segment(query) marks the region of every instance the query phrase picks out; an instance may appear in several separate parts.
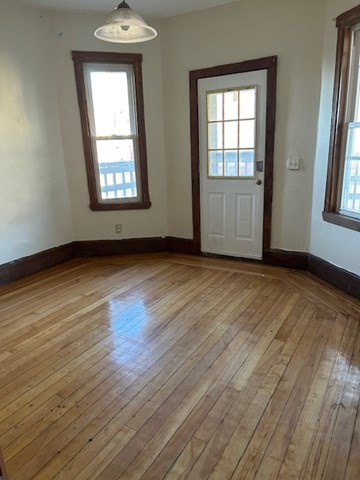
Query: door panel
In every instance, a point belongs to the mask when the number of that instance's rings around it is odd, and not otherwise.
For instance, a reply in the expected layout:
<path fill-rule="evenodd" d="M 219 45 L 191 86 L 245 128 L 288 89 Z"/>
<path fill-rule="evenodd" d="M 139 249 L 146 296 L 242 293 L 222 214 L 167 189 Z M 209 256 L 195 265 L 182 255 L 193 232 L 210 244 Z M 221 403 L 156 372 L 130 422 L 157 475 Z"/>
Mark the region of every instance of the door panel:
<path fill-rule="evenodd" d="M 236 222 L 235 234 L 237 239 L 247 239 L 253 241 L 254 239 L 254 195 L 244 194 L 236 194 L 236 214 L 235 218 Z"/>
<path fill-rule="evenodd" d="M 263 208 L 265 160 L 266 83 L 266 70 L 199 79 L 199 133 L 200 163 L 201 237 L 201 250 L 205 252 L 257 259 L 262 259 L 263 227 Z M 255 98 L 252 105 L 250 98 Z M 258 162 L 263 162 L 261 167 Z"/>
<path fill-rule="evenodd" d="M 225 237 L 225 195 L 216 193 L 217 194 L 210 193 L 208 197 L 209 211 L 209 235 L 220 237 L 218 236 Z"/>

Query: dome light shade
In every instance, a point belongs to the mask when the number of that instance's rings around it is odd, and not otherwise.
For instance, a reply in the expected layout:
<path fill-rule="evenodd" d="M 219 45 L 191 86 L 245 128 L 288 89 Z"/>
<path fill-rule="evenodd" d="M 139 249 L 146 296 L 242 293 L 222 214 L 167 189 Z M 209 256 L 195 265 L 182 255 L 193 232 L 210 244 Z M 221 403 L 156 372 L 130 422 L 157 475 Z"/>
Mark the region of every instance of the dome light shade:
<path fill-rule="evenodd" d="M 147 24 L 143 18 L 138 13 L 131 9 L 127 3 L 123 0 L 115 10 L 107 17 L 104 25 L 99 27 L 95 32 L 95 36 L 99 39 L 104 41 L 118 43 L 135 43 L 148 41 L 156 37 L 157 33 L 155 29 Z"/>

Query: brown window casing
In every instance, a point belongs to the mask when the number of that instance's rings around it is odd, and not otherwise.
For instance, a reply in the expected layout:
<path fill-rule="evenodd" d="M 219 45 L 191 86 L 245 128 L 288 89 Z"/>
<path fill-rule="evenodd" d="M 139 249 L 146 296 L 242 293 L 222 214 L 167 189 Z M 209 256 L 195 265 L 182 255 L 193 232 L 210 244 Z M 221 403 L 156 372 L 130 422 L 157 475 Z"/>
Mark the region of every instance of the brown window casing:
<path fill-rule="evenodd" d="M 338 31 L 333 101 L 328 169 L 324 210 L 323 215 L 324 220 L 341 226 L 355 230 L 360 231 L 360 219 L 345 215 L 339 211 L 339 202 L 341 195 L 343 171 L 342 141 L 345 125 L 346 103 L 347 105 L 350 64 L 352 29 L 354 26 L 360 23 L 360 5 L 338 16 L 335 23 Z"/>
<path fill-rule="evenodd" d="M 83 143 L 86 166 L 88 187 L 90 199 L 90 208 L 95 211 L 146 209 L 150 208 L 151 204 L 149 196 L 148 182 L 147 161 L 144 109 L 143 88 L 141 62 L 142 64 L 142 54 L 131 54 L 103 52 L 95 52 L 73 51 L 72 56 L 74 62 L 75 76 L 77 91 L 81 122 Z M 137 127 L 139 155 L 139 171 L 135 172 L 140 176 L 140 199 L 133 202 L 127 201 L 123 203 L 118 202 L 101 202 L 98 197 L 96 179 L 97 171 L 95 170 L 94 157 L 90 131 L 89 113 L 87 107 L 86 92 L 84 78 L 84 71 L 83 67 L 85 63 L 104 64 L 128 64 L 132 65 L 134 72 L 136 102 Z"/>

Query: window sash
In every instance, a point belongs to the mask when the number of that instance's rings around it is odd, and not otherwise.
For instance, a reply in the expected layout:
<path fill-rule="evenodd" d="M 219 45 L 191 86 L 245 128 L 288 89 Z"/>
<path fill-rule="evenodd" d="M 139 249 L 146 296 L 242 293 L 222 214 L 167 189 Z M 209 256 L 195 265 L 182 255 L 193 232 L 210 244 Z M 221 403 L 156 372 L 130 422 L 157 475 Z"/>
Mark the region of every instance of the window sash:
<path fill-rule="evenodd" d="M 104 204 L 111 203 L 130 203 L 139 201 L 141 197 L 141 191 L 139 157 L 137 125 L 134 80 L 134 71 L 131 65 L 97 64 L 89 63 L 84 66 L 84 79 L 87 102 L 88 106 L 90 133 L 93 155 L 94 169 L 96 173 L 95 177 L 97 198 L 99 202 Z M 128 92 L 129 111 L 131 135 L 96 135 L 96 121 L 95 110 L 91 80 L 91 74 L 94 72 L 122 72 L 126 73 Z M 132 140 L 133 146 L 135 169 L 136 195 L 117 198 L 103 198 L 103 189 L 101 183 L 101 179 L 100 164 L 97 152 L 97 140 Z"/>
<path fill-rule="evenodd" d="M 352 122 L 359 121 L 360 119 L 355 118 L 355 112 L 359 112 L 359 68 L 360 46 L 360 25 L 356 25 L 352 30 L 352 36 L 349 73 L 348 90 L 347 105 L 345 117 L 345 122 L 348 123 Z"/>
<path fill-rule="evenodd" d="M 358 23 L 352 30 L 348 87 L 348 92 L 346 105 L 344 131 L 342 136 L 341 155 L 341 164 L 342 168 L 339 180 L 338 209 L 339 213 L 356 218 L 360 218 L 360 211 L 356 210 L 357 200 L 357 175 L 351 175 L 352 164 L 355 163 L 355 170 L 358 170 L 357 162 L 360 162 L 360 158 L 355 158 L 353 154 L 353 148 L 355 140 L 355 130 L 360 127 L 357 116 L 359 115 L 360 87 L 359 83 L 360 79 L 359 74 L 360 46 L 360 26 Z M 353 186 L 355 192 L 349 192 Z M 350 207 L 349 204 L 354 205 L 354 209 Z M 354 196 L 353 200 L 349 197 Z"/>
<path fill-rule="evenodd" d="M 148 186 L 147 155 L 144 112 L 144 106 L 142 72 L 142 54 L 103 52 L 71 51 L 74 64 L 76 86 L 79 106 L 87 180 L 90 202 L 89 206 L 91 210 L 96 211 L 147 209 L 151 207 Z M 86 90 L 86 65 L 97 65 L 98 69 L 104 71 L 104 67 L 118 71 L 124 67 L 133 72 L 132 86 L 133 92 L 129 98 L 134 98 L 133 112 L 136 128 L 130 127 L 129 108 L 127 101 L 119 99 L 124 110 L 125 116 L 116 116 L 114 124 L 103 122 L 97 124 L 99 130 L 97 136 L 91 121 L 91 115 L 89 97 Z M 100 200 L 99 190 L 100 175 L 108 174 L 106 178 L 110 180 L 104 196 L 107 197 L 106 202 Z M 128 182 L 123 177 L 129 173 L 132 177 L 131 184 L 135 189 L 135 179 L 138 191 L 126 191 L 118 186 Z M 117 170 L 109 163 L 103 163 L 99 174 L 98 163 L 96 157 L 97 153 L 102 157 L 111 159 L 116 165 Z M 128 199 L 124 198 L 109 198 L 110 196 L 121 197 L 128 193 L 132 196 Z M 95 101 L 97 110 L 103 100 L 99 98 Z M 106 146 L 106 141 L 114 141 L 113 145 Z M 126 166 L 122 163 L 128 160 L 132 162 Z M 134 178 L 135 165 L 134 158 L 136 162 L 136 179 Z M 122 132 L 122 127 L 126 127 L 126 131 Z M 116 185 L 112 190 L 109 185 Z M 123 145 L 115 143 L 124 141 Z M 115 175 L 112 182 L 111 174 Z M 111 130 L 107 132 L 107 125 Z M 101 124 L 104 126 L 105 130 L 101 128 Z M 101 181 L 105 184 L 103 176 Z M 101 85 L 99 91 L 101 96 Z"/>
<path fill-rule="evenodd" d="M 360 202 L 360 155 L 353 154 L 354 137 L 356 128 L 360 130 L 360 122 L 349 122 L 345 128 L 346 138 L 344 141 L 344 148 L 345 152 L 344 157 L 343 174 L 339 212 L 345 215 L 351 216 L 360 219 L 360 212 L 357 206 Z M 349 203 L 355 207 L 352 209 Z"/>
<path fill-rule="evenodd" d="M 360 219 L 352 212 L 341 208 L 342 194 L 343 187 L 346 149 L 348 134 L 348 127 L 355 118 L 354 94 L 357 90 L 357 85 L 359 81 L 359 72 L 352 72 L 354 62 L 350 62 L 358 54 L 360 42 L 358 31 L 360 23 L 360 5 L 338 16 L 335 23 L 338 31 L 334 86 L 332 117 L 328 168 L 323 219 L 327 221 L 353 230 L 360 231 Z M 355 44 L 353 49 L 353 41 Z"/>

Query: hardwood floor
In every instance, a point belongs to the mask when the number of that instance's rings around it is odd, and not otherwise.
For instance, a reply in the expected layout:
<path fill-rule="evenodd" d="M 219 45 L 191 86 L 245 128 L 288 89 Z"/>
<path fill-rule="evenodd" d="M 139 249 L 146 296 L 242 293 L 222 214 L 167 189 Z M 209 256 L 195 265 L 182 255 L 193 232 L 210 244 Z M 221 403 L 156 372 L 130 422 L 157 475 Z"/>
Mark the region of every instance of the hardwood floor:
<path fill-rule="evenodd" d="M 360 381 L 360 303 L 306 273 L 249 263 L 171 254 L 154 254 L 75 260 L 0 289 L 0 440 L 10 480 L 44 479 L 167 480 L 184 479 L 293 480 L 297 479 L 360 480 L 360 418 L 359 411 Z"/>

